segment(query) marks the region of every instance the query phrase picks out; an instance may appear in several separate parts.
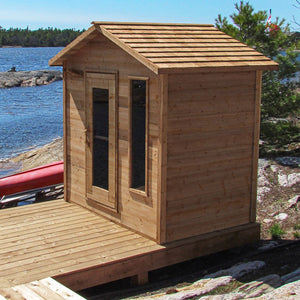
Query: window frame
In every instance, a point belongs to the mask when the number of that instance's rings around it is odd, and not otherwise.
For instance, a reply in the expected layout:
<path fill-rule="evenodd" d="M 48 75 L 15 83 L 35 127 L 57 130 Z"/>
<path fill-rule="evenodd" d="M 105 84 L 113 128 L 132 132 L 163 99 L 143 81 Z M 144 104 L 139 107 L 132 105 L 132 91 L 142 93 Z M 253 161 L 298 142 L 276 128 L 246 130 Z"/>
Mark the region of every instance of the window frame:
<path fill-rule="evenodd" d="M 118 73 L 110 73 L 90 71 L 85 71 L 84 83 L 85 85 L 85 150 L 85 161 L 86 167 L 85 169 L 86 191 L 85 195 L 89 205 L 102 208 L 108 209 L 109 211 L 118 212 L 117 184 L 118 172 L 118 151 L 117 153 L 118 143 L 117 133 L 118 129 Z M 113 117 L 113 122 L 114 126 L 109 127 L 109 134 L 112 138 L 110 142 L 112 143 L 112 147 L 111 152 L 109 149 L 109 160 L 113 157 L 114 164 L 113 168 L 109 169 L 108 179 L 109 185 L 108 190 L 93 185 L 93 154 L 91 150 L 93 149 L 93 122 L 92 124 L 93 105 L 92 88 L 103 88 L 104 85 L 109 88 L 109 104 L 114 109 L 110 110 L 109 118 Z"/>

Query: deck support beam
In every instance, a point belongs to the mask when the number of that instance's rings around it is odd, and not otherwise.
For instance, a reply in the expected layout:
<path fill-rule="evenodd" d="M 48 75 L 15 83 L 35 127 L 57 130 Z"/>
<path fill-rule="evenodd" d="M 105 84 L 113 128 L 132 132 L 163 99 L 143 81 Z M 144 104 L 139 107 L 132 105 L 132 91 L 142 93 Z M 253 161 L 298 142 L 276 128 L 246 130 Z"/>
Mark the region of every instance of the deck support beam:
<path fill-rule="evenodd" d="M 148 283 L 149 282 L 148 275 L 148 271 L 144 272 L 141 272 L 131 278 L 131 283 L 133 286 L 144 285 Z"/>

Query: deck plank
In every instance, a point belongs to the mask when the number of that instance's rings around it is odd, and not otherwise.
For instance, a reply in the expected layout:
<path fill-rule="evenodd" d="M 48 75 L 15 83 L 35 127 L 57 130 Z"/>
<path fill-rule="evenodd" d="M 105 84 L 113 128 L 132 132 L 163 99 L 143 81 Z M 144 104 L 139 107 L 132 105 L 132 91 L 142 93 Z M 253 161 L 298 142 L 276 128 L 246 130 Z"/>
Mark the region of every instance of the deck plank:
<path fill-rule="evenodd" d="M 10 208 L 0 211 L 0 295 L 4 296 L 8 295 L 13 299 L 25 299 L 20 292 L 38 299 L 47 299 L 47 292 L 50 296 L 53 284 L 51 278 L 47 281 L 42 278 L 52 277 L 75 291 L 126 277 L 143 275 L 145 279 L 149 271 L 199 256 L 237 246 L 253 239 L 257 239 L 257 224 L 247 224 L 239 227 L 201 236 L 196 239 L 192 239 L 166 245 L 159 245 L 155 242 L 79 206 L 58 200 L 52 202 L 36 204 L 25 207 Z M 42 284 L 46 284 L 47 288 L 43 289 Z"/>
<path fill-rule="evenodd" d="M 0 212 L 0 276 L 1 280 L 0 287 L 10 287 L 51 276 L 57 276 L 69 272 L 75 272 L 79 269 L 92 267 L 96 264 L 111 262 L 118 257 L 127 257 L 132 254 L 141 254 L 149 246 L 157 249 L 162 248 L 154 242 L 91 212 L 79 206 L 62 201 L 57 200 L 50 203 L 35 204 L 30 206 L 7 209 Z"/>
<path fill-rule="evenodd" d="M 41 280 L 19 285 L 13 287 L 0 289 L 0 300 L 5 300 L 9 299 L 14 300 L 22 300 L 26 299 L 35 300 L 64 300 L 68 299 L 77 300 L 85 300 L 85 299 L 68 288 L 51 278 L 46 278 Z"/>

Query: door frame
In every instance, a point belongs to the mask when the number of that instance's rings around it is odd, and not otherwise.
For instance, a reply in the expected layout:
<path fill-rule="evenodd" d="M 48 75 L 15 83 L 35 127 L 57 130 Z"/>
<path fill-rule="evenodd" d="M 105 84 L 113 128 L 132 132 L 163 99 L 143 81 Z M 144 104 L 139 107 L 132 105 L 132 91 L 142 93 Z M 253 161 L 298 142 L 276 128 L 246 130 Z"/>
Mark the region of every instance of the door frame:
<path fill-rule="evenodd" d="M 118 210 L 118 195 L 117 191 L 118 175 L 117 163 L 118 161 L 118 155 L 117 151 L 118 145 L 118 118 L 117 120 L 118 112 L 117 73 L 110 73 L 90 71 L 85 71 L 85 111 L 86 121 L 85 123 L 86 143 L 85 147 L 86 151 L 86 194 L 87 200 L 91 200 L 97 204 L 97 207 L 102 206 L 107 209 L 110 209 L 117 213 Z M 103 82 L 105 82 L 109 90 L 109 146 L 108 169 L 108 182 L 109 186 L 107 190 L 93 185 L 93 107 L 92 88 L 99 88 L 103 87 Z"/>

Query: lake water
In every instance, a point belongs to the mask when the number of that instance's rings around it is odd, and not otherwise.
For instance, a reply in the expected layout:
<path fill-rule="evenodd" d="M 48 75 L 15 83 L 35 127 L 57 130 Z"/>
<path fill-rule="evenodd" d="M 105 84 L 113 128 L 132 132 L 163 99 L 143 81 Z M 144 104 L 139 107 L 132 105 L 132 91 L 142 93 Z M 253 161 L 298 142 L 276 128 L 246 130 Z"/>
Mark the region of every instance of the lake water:
<path fill-rule="evenodd" d="M 29 87 L 19 87 L 7 89 L 0 89 L 0 161 L 32 148 L 43 145 L 50 142 L 55 138 L 62 137 L 63 133 L 63 109 L 62 104 L 63 98 L 62 81 L 58 81 L 45 86 Z M 63 48 L 47 47 L 48 48 L 0 48 L 0 71 L 7 71 L 14 65 L 18 71 L 49 69 L 62 70 L 58 67 L 48 67 L 49 60 Z M 0 177 L 4 175 L 0 173 Z"/>

